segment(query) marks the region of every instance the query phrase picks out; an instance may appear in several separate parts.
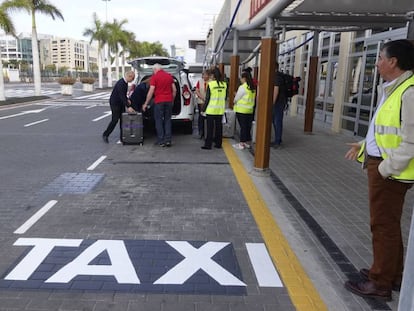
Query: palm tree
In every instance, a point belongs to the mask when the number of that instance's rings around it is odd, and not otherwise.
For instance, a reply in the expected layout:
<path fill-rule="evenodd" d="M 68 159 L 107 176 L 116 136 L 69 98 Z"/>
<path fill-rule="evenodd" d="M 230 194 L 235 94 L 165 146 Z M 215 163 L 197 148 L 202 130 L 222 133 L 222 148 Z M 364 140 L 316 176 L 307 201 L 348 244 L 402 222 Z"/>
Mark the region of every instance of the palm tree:
<path fill-rule="evenodd" d="M 99 19 L 96 13 L 93 13 L 93 28 L 88 28 L 84 30 L 83 35 L 91 38 L 90 43 L 95 40 L 98 44 L 98 78 L 99 88 L 102 88 L 103 86 L 102 60 L 103 60 L 102 54 L 103 52 L 103 47 L 107 40 L 107 33 L 102 22 Z"/>
<path fill-rule="evenodd" d="M 127 23 L 127 19 L 124 19 L 118 22 L 118 20 L 114 19 L 113 23 L 106 23 L 106 27 L 108 34 L 108 42 L 109 52 L 111 52 L 115 55 L 116 75 L 117 79 L 119 76 L 119 54 L 121 46 L 125 46 L 128 42 L 129 38 L 128 36 L 128 32 L 122 29 L 123 25 Z M 108 80 L 108 83 L 112 83 L 111 77 L 108 74 L 108 78 L 111 82 Z M 109 63 L 108 69 L 108 73 L 110 74 L 110 64 Z"/>
<path fill-rule="evenodd" d="M 56 7 L 46 0 L 5 0 L 2 5 L 8 10 L 22 10 L 26 11 L 31 15 L 32 25 L 32 44 L 33 64 L 33 68 L 35 91 L 35 95 L 39 96 L 41 92 L 41 85 L 40 64 L 39 55 L 38 40 L 36 26 L 36 19 L 35 17 L 36 13 L 42 13 L 48 15 L 54 19 L 58 17 L 63 20 L 64 20 L 63 16 L 57 7 Z"/>
<path fill-rule="evenodd" d="M 13 24 L 6 10 L 2 4 L 0 7 L 0 28 L 6 32 L 7 33 L 15 34 L 15 29 Z M 1 52 L 0 55 L 0 101 L 4 101 L 5 99 L 4 81 L 3 70 L 3 65 L 1 57 Z"/>
<path fill-rule="evenodd" d="M 137 41 L 133 41 L 135 42 L 131 42 L 129 47 L 130 57 L 133 58 L 149 56 L 153 55 L 162 56 L 167 56 L 168 58 L 169 54 L 168 51 L 164 48 L 163 48 L 162 44 L 158 41 L 152 43 L 145 41 L 141 42 Z"/>
<path fill-rule="evenodd" d="M 125 31 L 126 35 L 128 39 L 127 42 L 122 42 L 121 44 L 122 50 L 120 54 L 121 58 L 121 64 L 122 72 L 122 76 L 124 76 L 125 72 L 125 58 L 129 56 L 130 56 L 130 54 L 131 44 L 136 41 L 134 33 L 127 31 Z"/>

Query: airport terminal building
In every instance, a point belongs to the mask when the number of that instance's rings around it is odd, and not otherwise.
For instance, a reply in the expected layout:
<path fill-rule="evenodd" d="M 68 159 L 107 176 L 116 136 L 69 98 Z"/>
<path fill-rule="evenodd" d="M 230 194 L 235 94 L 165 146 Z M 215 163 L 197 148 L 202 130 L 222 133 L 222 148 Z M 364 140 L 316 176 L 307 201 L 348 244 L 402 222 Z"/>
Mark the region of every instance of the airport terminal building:
<path fill-rule="evenodd" d="M 299 95 L 293 97 L 289 113 L 293 115 L 305 115 L 306 100 L 309 93 L 309 66 L 311 57 L 317 57 L 316 83 L 311 91 L 315 94 L 314 99 L 313 119 L 336 132 L 342 132 L 364 137 L 376 104 L 376 89 L 381 80 L 375 66 L 381 44 L 388 40 L 414 38 L 411 20 L 413 15 L 412 6 L 408 1 L 401 1 L 401 7 L 396 9 L 384 1 L 377 1 L 374 6 L 371 2 L 349 1 L 337 4 L 325 2 L 297 0 L 256 0 L 248 1 L 230 0 L 225 2 L 206 41 L 206 60 L 215 64 L 222 64 L 227 75 L 237 72 L 232 66 L 238 65 L 238 70 L 248 66 L 255 68 L 256 75 L 259 70 L 262 55 L 261 40 L 269 30 L 268 23 L 271 18 L 271 34 L 277 45 L 276 58 L 282 71 L 301 78 Z M 353 6 L 354 13 L 349 9 Z"/>

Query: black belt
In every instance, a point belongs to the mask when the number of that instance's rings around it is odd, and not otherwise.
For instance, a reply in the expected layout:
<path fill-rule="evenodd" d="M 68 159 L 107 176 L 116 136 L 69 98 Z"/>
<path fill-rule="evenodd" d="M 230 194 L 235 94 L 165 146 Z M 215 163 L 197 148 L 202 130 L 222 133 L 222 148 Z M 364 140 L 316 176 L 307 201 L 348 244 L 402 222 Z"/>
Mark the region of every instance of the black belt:
<path fill-rule="evenodd" d="M 380 161 L 384 160 L 383 159 L 382 157 L 372 156 L 371 155 L 367 155 L 367 158 L 370 159 Z"/>

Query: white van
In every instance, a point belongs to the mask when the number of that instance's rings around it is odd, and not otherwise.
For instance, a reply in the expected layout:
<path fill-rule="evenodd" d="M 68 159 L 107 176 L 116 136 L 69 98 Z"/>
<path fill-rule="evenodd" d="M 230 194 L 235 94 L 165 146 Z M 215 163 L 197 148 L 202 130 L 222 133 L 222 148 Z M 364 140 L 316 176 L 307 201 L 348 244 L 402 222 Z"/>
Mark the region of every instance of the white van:
<path fill-rule="evenodd" d="M 174 79 L 177 91 L 172 111 L 172 121 L 183 123 L 185 127 L 185 132 L 192 135 L 194 112 L 194 103 L 195 99 L 191 90 L 192 87 L 189 78 L 187 69 L 185 69 L 185 63 L 177 59 L 166 57 L 143 57 L 132 60 L 128 62 L 137 71 L 136 83 L 138 84 L 143 80 L 148 78 L 153 75 L 152 66 L 157 63 L 161 65 L 163 70 L 171 74 Z M 152 119 L 152 109 L 148 109 L 144 116 L 146 119 Z"/>

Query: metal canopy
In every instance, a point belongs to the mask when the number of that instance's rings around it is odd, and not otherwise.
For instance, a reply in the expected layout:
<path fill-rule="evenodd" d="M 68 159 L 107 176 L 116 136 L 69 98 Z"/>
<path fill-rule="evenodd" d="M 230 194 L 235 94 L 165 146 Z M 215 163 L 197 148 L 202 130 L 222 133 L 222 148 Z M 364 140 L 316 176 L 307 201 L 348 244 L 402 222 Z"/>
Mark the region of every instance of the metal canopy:
<path fill-rule="evenodd" d="M 223 53 L 219 62 L 226 64 L 230 64 L 230 56 L 234 54 L 233 47 L 234 31 L 238 30 L 238 50 L 237 54 L 242 62 L 250 57 L 252 52 L 256 49 L 265 33 L 265 20 L 269 17 L 275 19 L 275 32 L 294 30 L 303 30 L 332 31 L 336 32 L 353 31 L 369 29 L 382 30 L 404 27 L 413 19 L 414 11 L 414 0 L 408 0 L 297 0 L 291 1 L 287 0 L 277 0 L 268 2 L 266 10 L 268 15 L 266 16 L 259 14 L 251 19 L 249 24 L 238 25 L 223 34 L 228 33 L 224 42 L 219 42 L 217 47 L 216 54 L 220 48 Z"/>
<path fill-rule="evenodd" d="M 273 17 L 277 20 L 278 25 L 283 25 L 290 29 L 302 29 L 306 27 L 313 29 L 324 30 L 328 27 L 336 27 L 337 31 L 349 31 L 349 29 L 385 29 L 391 27 L 395 28 L 404 27 L 408 21 L 412 19 L 414 12 L 414 1 L 410 0 L 345 0 L 341 1 L 323 0 L 305 0 L 292 9 L 287 8 L 278 15 Z"/>
<path fill-rule="evenodd" d="M 265 28 L 258 28 L 256 29 L 239 32 L 238 38 L 239 42 L 238 52 L 237 55 L 239 55 L 242 60 L 246 59 L 253 52 L 260 42 L 265 32 Z M 233 29 L 229 34 L 225 42 L 222 50 L 223 52 L 223 56 L 222 63 L 226 64 L 230 64 L 230 56 L 233 55 L 233 41 L 235 36 L 235 32 Z"/>

